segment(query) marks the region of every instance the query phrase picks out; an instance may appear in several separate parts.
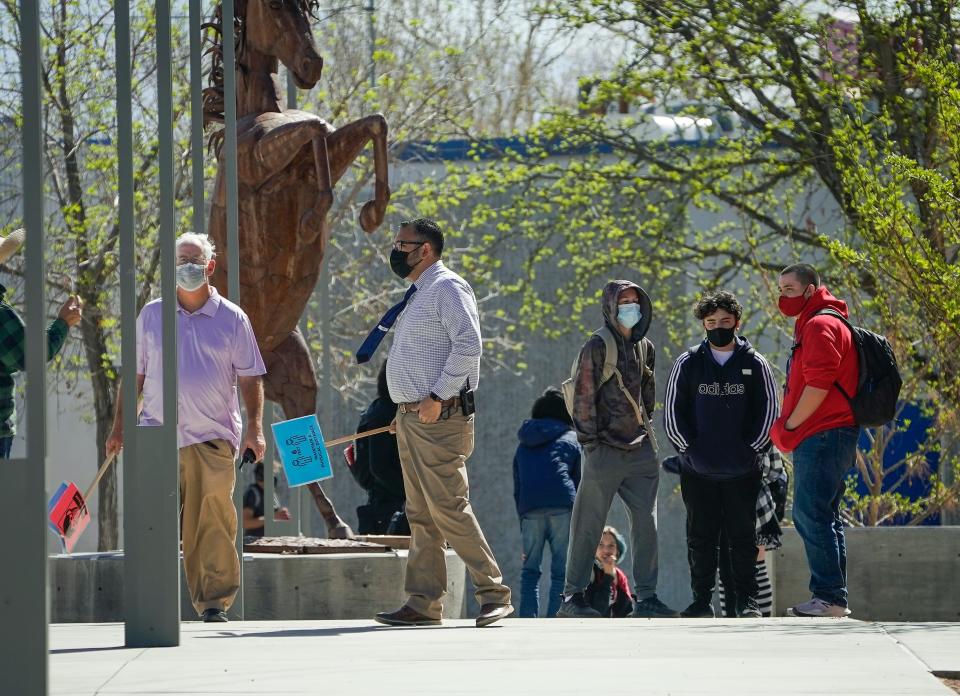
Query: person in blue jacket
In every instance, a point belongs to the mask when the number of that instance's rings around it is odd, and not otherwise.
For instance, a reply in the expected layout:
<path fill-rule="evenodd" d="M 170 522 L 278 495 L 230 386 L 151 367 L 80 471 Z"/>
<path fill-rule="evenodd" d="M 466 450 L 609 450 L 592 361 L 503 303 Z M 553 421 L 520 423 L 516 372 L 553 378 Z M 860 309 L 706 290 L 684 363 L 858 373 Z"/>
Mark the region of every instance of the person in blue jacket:
<path fill-rule="evenodd" d="M 743 308 L 732 293 L 722 291 L 704 295 L 695 307 L 695 314 L 707 336 L 700 344 L 679 355 L 668 381 L 665 399 L 665 426 L 669 438 L 680 455 L 681 494 L 687 511 L 687 540 L 693 602 L 680 615 L 689 618 L 713 617 L 712 599 L 717 574 L 721 530 L 728 544 L 737 617 L 761 618 L 755 564 L 757 554 L 756 507 L 761 485 L 761 458 L 770 446 L 770 430 L 779 412 L 776 385 L 768 362 L 738 332 Z"/>
<path fill-rule="evenodd" d="M 562 597 L 571 514 L 581 473 L 581 450 L 560 390 L 551 386 L 534 403 L 530 419 L 523 422 L 518 434 L 520 442 L 513 461 L 514 495 L 520 521 L 523 547 L 522 558 L 520 617 L 534 618 L 539 615 L 539 585 L 544 547 L 549 544 L 551 557 L 551 585 L 547 616 L 556 616 Z"/>

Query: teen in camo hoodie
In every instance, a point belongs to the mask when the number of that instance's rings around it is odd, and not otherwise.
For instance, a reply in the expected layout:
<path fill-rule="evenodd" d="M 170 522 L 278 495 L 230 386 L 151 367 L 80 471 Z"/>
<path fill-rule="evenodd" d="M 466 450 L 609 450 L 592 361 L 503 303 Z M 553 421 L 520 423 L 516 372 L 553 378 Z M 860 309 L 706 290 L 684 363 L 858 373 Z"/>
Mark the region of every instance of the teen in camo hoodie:
<path fill-rule="evenodd" d="M 575 393 L 572 417 L 578 438 L 585 450 L 581 480 L 572 514 L 563 602 L 556 616 L 572 618 L 600 616 L 585 599 L 584 592 L 591 581 L 595 553 L 614 495 L 619 494 L 630 512 L 633 556 L 633 576 L 637 599 L 633 615 L 644 617 L 672 617 L 678 615 L 656 597 L 658 566 L 656 519 L 656 500 L 659 475 L 659 465 L 646 430 L 614 377 L 602 383 L 605 348 L 603 338 L 593 335 L 581 350 L 575 377 Z M 602 294 L 601 307 L 605 326 L 613 334 L 617 349 L 617 367 L 632 398 L 652 416 L 655 399 L 654 363 L 655 350 L 652 342 L 645 336 L 652 320 L 652 302 L 641 287 L 627 280 L 615 280 L 607 284 Z M 646 364 L 640 365 L 638 345 L 642 341 Z"/>

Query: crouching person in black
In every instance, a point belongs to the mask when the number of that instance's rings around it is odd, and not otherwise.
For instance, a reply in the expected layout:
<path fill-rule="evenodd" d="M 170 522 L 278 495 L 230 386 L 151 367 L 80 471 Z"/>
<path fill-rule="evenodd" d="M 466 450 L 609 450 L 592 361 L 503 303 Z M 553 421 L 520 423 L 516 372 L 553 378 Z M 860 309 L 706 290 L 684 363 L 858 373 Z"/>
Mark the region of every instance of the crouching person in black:
<path fill-rule="evenodd" d="M 721 529 L 727 538 L 738 616 L 760 618 L 755 562 L 757 555 L 756 506 L 761 484 L 760 457 L 770 445 L 769 431 L 778 413 L 775 382 L 768 363 L 743 337 L 737 336 L 743 309 L 733 294 L 723 291 L 703 296 L 694 310 L 708 336 L 701 344 L 682 353 L 674 365 L 666 390 L 665 421 L 667 435 L 681 456 L 681 491 L 687 512 L 687 539 L 693 602 L 681 615 L 685 617 L 713 617 L 712 599 L 716 580 Z"/>
<path fill-rule="evenodd" d="M 352 454 L 348 452 L 347 459 L 351 473 L 357 482 L 368 494 L 367 504 L 357 507 L 358 525 L 358 534 L 387 534 L 410 535 L 410 530 L 404 513 L 405 493 L 396 437 L 391 433 L 384 433 L 355 441 Z M 377 379 L 377 397 L 361 415 L 357 428 L 357 433 L 390 425 L 396 417 L 397 405 L 390 400 L 386 378 L 386 362 L 383 363 Z"/>

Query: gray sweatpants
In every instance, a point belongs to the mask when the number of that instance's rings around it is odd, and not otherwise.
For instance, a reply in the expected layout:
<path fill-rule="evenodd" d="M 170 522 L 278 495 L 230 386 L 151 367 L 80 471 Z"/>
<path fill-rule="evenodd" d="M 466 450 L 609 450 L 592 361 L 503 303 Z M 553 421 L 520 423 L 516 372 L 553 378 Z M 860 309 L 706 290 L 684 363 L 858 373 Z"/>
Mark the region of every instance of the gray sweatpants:
<path fill-rule="evenodd" d="M 659 466 L 649 441 L 645 441 L 640 449 L 632 451 L 624 451 L 601 444 L 591 452 L 585 452 L 581 478 L 572 513 L 564 593 L 568 595 L 585 590 L 592 580 L 595 554 L 615 494 L 619 494 L 628 509 L 631 525 L 631 549 L 633 556 L 633 576 L 638 600 L 644 600 L 656 594 L 658 563 L 656 514 Z"/>

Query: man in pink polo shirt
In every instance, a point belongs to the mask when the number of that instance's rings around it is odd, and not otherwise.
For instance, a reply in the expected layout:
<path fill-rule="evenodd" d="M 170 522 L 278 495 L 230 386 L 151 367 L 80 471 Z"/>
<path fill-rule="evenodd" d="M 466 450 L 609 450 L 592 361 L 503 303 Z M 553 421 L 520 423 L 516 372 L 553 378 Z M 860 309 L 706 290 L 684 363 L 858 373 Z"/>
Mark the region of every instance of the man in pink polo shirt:
<path fill-rule="evenodd" d="M 180 477 L 181 534 L 185 574 L 193 605 L 205 622 L 223 622 L 239 588 L 240 567 L 236 549 L 237 518 L 232 498 L 235 481 L 235 453 L 251 448 L 260 461 L 266 448 L 262 430 L 263 392 L 261 377 L 266 371 L 247 315 L 236 305 L 221 297 L 208 281 L 215 267 L 214 248 L 207 236 L 187 233 L 177 239 L 178 434 Z M 137 322 L 137 389 L 142 398 L 138 423 L 144 427 L 162 424 L 162 336 L 161 299 L 145 304 Z M 106 445 L 108 454 L 120 451 L 123 441 L 121 400 L 118 393 L 114 424 Z M 248 426 L 242 437 L 237 385 L 247 406 Z"/>

